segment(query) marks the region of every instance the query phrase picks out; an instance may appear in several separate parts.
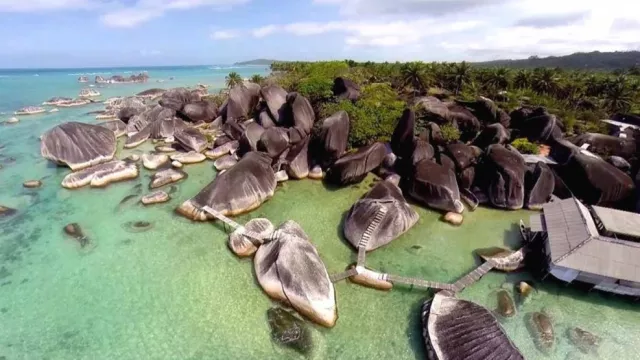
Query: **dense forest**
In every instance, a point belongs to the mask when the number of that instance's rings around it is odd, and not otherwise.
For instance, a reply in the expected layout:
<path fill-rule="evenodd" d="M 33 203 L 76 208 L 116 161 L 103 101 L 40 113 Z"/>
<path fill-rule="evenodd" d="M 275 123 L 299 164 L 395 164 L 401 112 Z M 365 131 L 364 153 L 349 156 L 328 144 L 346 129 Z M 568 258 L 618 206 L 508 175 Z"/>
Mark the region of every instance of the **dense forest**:
<path fill-rule="evenodd" d="M 527 59 L 515 60 L 498 60 L 485 62 L 475 63 L 476 66 L 489 67 L 530 68 L 545 67 L 584 70 L 602 70 L 619 71 L 622 69 L 631 69 L 636 75 L 640 75 L 640 51 L 616 52 L 601 52 L 596 51 L 585 53 L 576 53 L 564 56 L 554 56 L 541 58 L 536 56 L 533 56 Z"/>

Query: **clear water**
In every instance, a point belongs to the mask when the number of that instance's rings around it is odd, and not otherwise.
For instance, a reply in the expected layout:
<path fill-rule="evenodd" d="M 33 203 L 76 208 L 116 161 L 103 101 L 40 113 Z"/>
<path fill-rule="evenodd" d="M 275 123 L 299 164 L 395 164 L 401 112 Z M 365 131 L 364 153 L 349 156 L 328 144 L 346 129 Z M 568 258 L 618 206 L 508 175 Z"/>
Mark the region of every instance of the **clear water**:
<path fill-rule="evenodd" d="M 59 184 L 68 170 L 53 166 L 39 156 L 39 134 L 62 121 L 76 120 L 95 123 L 89 107 L 21 118 L 20 124 L 0 126 L 0 204 L 18 209 L 18 215 L 0 220 L 0 359 L 295 359 L 304 357 L 272 343 L 265 313 L 273 304 L 255 282 L 252 261 L 237 259 L 226 247 L 226 230 L 214 223 L 194 223 L 174 214 L 173 208 L 194 195 L 215 176 L 211 161 L 184 167 L 190 177 L 174 185 L 177 189 L 169 203 L 147 207 L 138 204 L 138 196 L 120 205 L 122 199 L 135 193 L 135 185 L 142 184 L 142 194 L 147 193 L 150 171 L 142 170 L 140 178 L 101 189 L 65 190 Z M 637 304 L 625 298 L 584 291 L 547 281 L 533 283 L 538 291 L 526 304 L 518 306 L 518 316 L 500 321 L 527 359 L 638 359 L 640 318 Z M 310 326 L 314 343 L 311 359 L 424 359 L 419 315 L 422 302 L 433 294 L 428 291 L 399 286 L 387 293 L 344 282 L 335 285 L 340 319 L 333 330 Z M 406 235 L 368 255 L 368 266 L 397 274 L 451 283 L 477 265 L 471 251 L 482 246 L 517 246 L 520 237 L 515 223 L 531 214 L 525 211 L 508 212 L 482 208 L 467 214 L 463 226 L 456 228 L 439 221 L 440 214 L 415 206 L 422 218 Z M 291 219 L 300 223 L 317 247 L 330 273 L 340 272 L 357 257 L 354 250 L 342 240 L 340 226 L 343 213 L 371 186 L 373 175 L 360 185 L 335 190 L 313 180 L 291 181 L 279 187 L 273 199 L 238 221 L 245 222 L 254 217 L 266 217 L 276 224 Z M 0 110 L 10 112 L 21 106 L 37 104 L 52 96 L 74 96 L 81 87 L 75 80 L 81 71 L 58 71 L 34 77 L 32 73 L 0 73 L 0 86 Z M 113 85 L 100 91 L 107 96 L 129 94 L 158 85 L 171 86 L 207 83 L 220 88 L 229 69 L 202 68 L 148 69 L 153 81 L 145 85 Z M 459 295 L 494 309 L 496 290 L 530 277 L 525 273 L 509 275 L 493 271 Z M 535 345 L 525 323 L 527 313 L 544 310 L 552 316 L 557 342 L 551 354 L 542 353 Z M 584 355 L 570 344 L 565 331 L 575 325 L 603 337 L 598 355 Z M 64 234 L 62 228 L 73 221 L 80 224 L 91 243 L 83 249 Z M 145 232 L 132 232 L 128 222 L 149 221 L 153 227 Z M 22 181 L 42 178 L 44 185 L 39 189 L 23 189 Z M 120 157 L 151 150 L 151 144 L 135 149 L 117 151 Z M 175 76 L 174 83 L 153 84 L 154 79 Z M 256 72 L 255 68 L 234 69 L 246 77 Z"/>

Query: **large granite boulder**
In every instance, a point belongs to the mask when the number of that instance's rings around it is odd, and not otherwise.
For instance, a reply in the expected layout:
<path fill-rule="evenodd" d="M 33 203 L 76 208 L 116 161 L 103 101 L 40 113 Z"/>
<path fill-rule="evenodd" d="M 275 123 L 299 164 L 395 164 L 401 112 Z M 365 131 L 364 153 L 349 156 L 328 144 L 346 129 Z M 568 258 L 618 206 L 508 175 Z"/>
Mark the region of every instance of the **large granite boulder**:
<path fill-rule="evenodd" d="M 405 109 L 396 126 L 392 135 L 390 144 L 393 152 L 398 156 L 402 158 L 409 158 L 413 152 L 413 145 L 415 134 L 414 135 L 415 121 L 415 113 L 410 109 Z"/>
<path fill-rule="evenodd" d="M 143 143 L 148 140 L 151 134 L 151 126 L 147 125 L 146 127 L 139 131 L 134 133 L 129 133 L 127 139 L 125 143 L 124 148 L 133 148 Z"/>
<path fill-rule="evenodd" d="M 136 94 L 137 97 L 147 98 L 151 98 L 152 99 L 158 97 L 159 97 L 167 91 L 166 89 L 157 88 L 153 88 L 151 89 L 145 90 Z"/>
<path fill-rule="evenodd" d="M 339 99 L 345 99 L 353 101 L 357 101 L 360 97 L 361 93 L 360 87 L 354 82 L 348 79 L 340 77 L 336 77 L 334 81 L 332 88 L 333 95 Z"/>
<path fill-rule="evenodd" d="M 533 210 L 541 210 L 543 205 L 548 202 L 555 188 L 555 180 L 553 172 L 545 162 L 539 162 L 534 165 L 528 165 L 525 177 L 525 200 L 524 204 L 526 208 Z"/>
<path fill-rule="evenodd" d="M 480 96 L 474 101 L 465 102 L 463 101 L 458 101 L 458 103 L 468 108 L 470 108 L 481 123 L 487 125 L 497 123 L 499 123 L 506 128 L 510 128 L 510 116 L 505 111 L 501 109 L 490 99 Z"/>
<path fill-rule="evenodd" d="M 59 164 L 67 165 L 73 170 L 78 170 L 111 160 L 114 156 L 116 149 L 116 138 L 113 131 L 105 127 L 76 122 L 66 122 L 51 129 L 41 136 L 41 155 L 46 158 Z"/>
<path fill-rule="evenodd" d="M 297 179 L 301 179 L 306 178 L 309 174 L 310 167 L 309 166 L 309 155 L 308 153 L 310 138 L 309 136 L 302 141 L 292 146 L 286 157 L 287 169 L 287 173 L 290 178 Z"/>
<path fill-rule="evenodd" d="M 337 311 L 334 286 L 331 282 L 325 266 L 317 251 L 304 231 L 295 221 L 287 221 L 278 227 L 274 233 L 273 241 L 264 244 L 258 248 L 254 258 L 255 271 L 258 281 L 264 290 L 270 297 L 290 305 L 297 311 L 311 320 L 325 327 L 333 327 L 337 319 Z"/>
<path fill-rule="evenodd" d="M 227 216 L 236 215 L 250 211 L 258 207 L 265 201 L 272 197 L 277 185 L 274 171 L 271 167 L 272 160 L 266 153 L 252 152 L 247 154 L 234 166 L 225 172 L 217 175 L 215 179 L 202 190 L 193 198 L 183 203 L 176 211 L 182 215 L 193 220 L 204 221 L 212 217 L 202 209 L 205 205 Z"/>
<path fill-rule="evenodd" d="M 263 108 L 258 114 L 255 120 L 259 124 L 264 128 L 268 128 L 277 126 L 277 125 L 271 117 L 267 110 Z"/>
<path fill-rule="evenodd" d="M 158 102 L 162 107 L 178 111 L 182 110 L 185 105 L 190 103 L 199 101 L 201 99 L 195 93 L 188 89 L 181 87 L 167 90 L 162 94 L 161 98 Z"/>
<path fill-rule="evenodd" d="M 340 111 L 322 121 L 318 135 L 316 158 L 319 164 L 324 167 L 330 166 L 345 153 L 348 143 L 348 139 L 350 126 L 348 114 L 344 111 Z"/>
<path fill-rule="evenodd" d="M 133 163 L 118 160 L 114 160 L 109 162 L 99 164 L 73 172 L 65 176 L 62 182 L 62 187 L 69 189 L 74 189 L 89 185 L 92 187 L 104 187 L 111 183 L 136 178 L 139 173 L 138 167 Z"/>
<path fill-rule="evenodd" d="M 510 113 L 511 123 L 511 128 L 519 130 L 524 126 L 524 124 L 528 119 L 541 116 L 548 116 L 550 115 L 545 108 L 541 107 L 537 107 L 537 108 L 525 106 L 526 107 L 521 107 L 515 110 Z"/>
<path fill-rule="evenodd" d="M 329 169 L 327 173 L 326 179 L 331 183 L 339 185 L 347 185 L 361 182 L 367 175 L 367 173 L 379 167 L 382 163 L 387 153 L 385 145 L 381 143 L 374 143 L 374 144 L 360 148 L 356 152 L 345 155 L 336 161 Z"/>
<path fill-rule="evenodd" d="M 451 169 L 430 160 L 423 160 L 415 165 L 413 176 L 409 179 L 407 192 L 411 197 L 427 206 L 432 208 L 449 212 L 462 213 L 465 208 L 460 200 L 460 194 L 455 174 Z"/>
<path fill-rule="evenodd" d="M 239 140 L 238 154 L 241 156 L 249 152 L 257 150 L 257 145 L 262 135 L 265 131 L 265 128 L 256 122 L 250 122 L 241 136 Z"/>
<path fill-rule="evenodd" d="M 461 136 L 461 140 L 466 141 L 474 139 L 481 128 L 481 123 L 472 112 L 465 107 L 455 102 L 446 103 L 449 113 L 449 120 L 453 126 L 455 126 L 460 132 Z"/>
<path fill-rule="evenodd" d="M 414 100 L 414 107 L 419 114 L 424 120 L 441 124 L 450 123 L 451 119 L 451 115 L 446 103 L 441 101 L 435 97 L 430 96 L 428 97 L 419 97 Z"/>
<path fill-rule="evenodd" d="M 212 122 L 217 116 L 218 111 L 216 105 L 212 101 L 201 100 L 201 101 L 185 104 L 179 113 L 184 120 L 192 122 L 197 122 L 202 121 L 208 123 Z"/>
<path fill-rule="evenodd" d="M 577 146 L 581 147 L 586 144 L 590 152 L 602 155 L 612 155 L 619 156 L 625 159 L 629 159 L 636 155 L 636 141 L 633 139 L 621 138 L 613 136 L 595 133 L 586 133 L 567 139 Z"/>
<path fill-rule="evenodd" d="M 132 117 L 127 123 L 127 133 L 134 133 L 140 131 L 151 123 L 161 119 L 169 119 L 174 117 L 176 113 L 174 110 L 157 105 L 153 107 L 149 108 L 142 113 L 138 115 Z"/>
<path fill-rule="evenodd" d="M 155 139 L 174 139 L 175 134 L 187 128 L 186 122 L 177 117 L 159 119 L 149 125 L 150 129 L 150 138 Z"/>
<path fill-rule="evenodd" d="M 272 121 L 278 125 L 283 125 L 285 118 L 285 106 L 287 102 L 287 91 L 276 85 L 269 85 L 260 89 L 260 95 L 266 106 L 266 111 Z"/>
<path fill-rule="evenodd" d="M 411 155 L 411 165 L 401 171 L 403 174 L 407 174 L 412 170 L 415 165 L 423 160 L 433 160 L 435 155 L 435 151 L 433 146 L 429 143 L 423 140 L 418 139 L 413 142 L 413 151 Z"/>
<path fill-rule="evenodd" d="M 247 119 L 259 102 L 260 94 L 260 85 L 253 83 L 246 83 L 248 84 L 236 85 L 229 92 L 229 96 L 226 105 L 221 113 L 226 121 L 233 120 L 238 121 L 242 119 Z"/>
<path fill-rule="evenodd" d="M 367 251 L 374 250 L 389 243 L 411 228 L 418 220 L 419 216 L 408 204 L 397 186 L 388 181 L 380 181 L 362 198 L 353 205 L 346 216 L 343 230 L 346 239 L 357 249 L 359 244 L 365 233 L 369 233 L 370 239 L 366 247 Z M 387 210 L 379 223 L 372 225 L 377 213 L 382 208 Z M 371 225 L 373 230 L 367 231 Z"/>
<path fill-rule="evenodd" d="M 173 134 L 175 139 L 181 147 L 189 151 L 201 152 L 205 150 L 208 145 L 208 141 L 206 136 L 198 131 L 197 129 L 189 127 L 185 127 L 180 129 Z"/>
<path fill-rule="evenodd" d="M 289 146 L 289 137 L 288 132 L 284 128 L 274 127 L 275 128 L 270 128 L 264 131 L 260 137 L 260 139 L 257 144 L 257 150 L 267 154 L 273 159 L 278 158 Z"/>
<path fill-rule="evenodd" d="M 495 123 L 487 126 L 482 130 L 478 136 L 474 139 L 473 144 L 478 147 L 482 149 L 486 149 L 489 145 L 496 144 L 506 144 L 510 139 L 510 132 L 503 125 L 499 123 Z"/>
<path fill-rule="evenodd" d="M 543 116 L 532 117 L 525 120 L 520 127 L 520 136 L 527 137 L 529 141 L 534 142 L 550 143 L 557 139 L 562 139 L 562 132 L 561 128 L 563 125 L 555 115 L 541 115 Z"/>
<path fill-rule="evenodd" d="M 306 134 L 310 133 L 315 122 L 315 113 L 309 101 L 299 93 L 293 92 L 287 95 L 286 100 L 287 101 L 286 108 L 286 112 L 289 126 L 294 127 L 302 131 Z"/>
<path fill-rule="evenodd" d="M 424 128 L 419 135 L 419 139 L 428 142 L 434 146 L 442 145 L 443 146 L 446 144 L 440 128 L 436 123 L 432 122 L 427 122 Z"/>
<path fill-rule="evenodd" d="M 99 123 L 99 127 L 100 126 L 104 127 L 113 131 L 116 138 L 123 136 L 126 134 L 126 126 L 127 126 L 123 121 L 119 120 L 109 120 L 111 121 L 107 121 Z"/>
<path fill-rule="evenodd" d="M 476 164 L 478 158 L 482 153 L 481 149 L 475 146 L 471 146 L 461 143 L 450 143 L 445 148 L 445 152 L 454 162 L 456 171 L 461 171 L 471 166 Z"/>
<path fill-rule="evenodd" d="M 486 359 L 499 360 L 525 360 L 519 350 L 511 341 L 496 318 L 491 311 L 473 302 L 456 298 L 443 291 L 435 295 L 433 299 L 426 301 L 422 308 L 422 315 L 423 335 L 427 352 L 427 357 L 431 360 L 459 359 L 472 360 L 482 360 Z"/>
<path fill-rule="evenodd" d="M 556 168 L 556 172 L 575 196 L 587 204 L 614 207 L 622 206 L 633 196 L 635 189 L 634 183 L 630 176 L 600 158 L 581 153 L 577 153 L 570 158 L 567 163 Z"/>
<path fill-rule="evenodd" d="M 485 162 L 482 171 L 483 183 L 487 191 L 491 204 L 495 207 L 514 210 L 523 208 L 524 202 L 525 189 L 524 182 L 526 167 L 523 157 L 515 150 L 511 150 L 501 145 L 490 145 L 486 152 Z"/>

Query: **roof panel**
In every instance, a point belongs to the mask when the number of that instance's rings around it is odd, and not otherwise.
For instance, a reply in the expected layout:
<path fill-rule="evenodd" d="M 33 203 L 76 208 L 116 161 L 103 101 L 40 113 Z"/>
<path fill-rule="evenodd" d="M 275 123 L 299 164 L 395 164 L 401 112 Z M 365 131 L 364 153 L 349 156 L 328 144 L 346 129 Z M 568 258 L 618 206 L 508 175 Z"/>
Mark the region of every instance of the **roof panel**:
<path fill-rule="evenodd" d="M 606 230 L 614 233 L 626 235 L 640 238 L 640 215 L 634 213 L 608 208 L 593 206 L 594 211 L 601 220 Z"/>
<path fill-rule="evenodd" d="M 640 282 L 640 247 L 628 242 L 622 242 L 606 241 L 606 238 L 595 237 L 588 241 L 583 246 L 578 248 L 557 264 L 561 266 L 610 278 Z"/>

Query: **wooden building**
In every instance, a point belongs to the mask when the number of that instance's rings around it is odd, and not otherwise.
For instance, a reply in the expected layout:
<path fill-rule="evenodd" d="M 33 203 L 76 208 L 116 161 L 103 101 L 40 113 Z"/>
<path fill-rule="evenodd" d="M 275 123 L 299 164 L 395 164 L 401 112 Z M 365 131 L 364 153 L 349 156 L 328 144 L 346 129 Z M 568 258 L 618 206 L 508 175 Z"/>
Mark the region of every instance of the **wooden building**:
<path fill-rule="evenodd" d="M 532 248 L 541 253 L 541 258 L 547 265 L 546 271 L 553 276 L 568 283 L 579 282 L 593 285 L 594 289 L 620 294 L 640 297 L 640 215 L 628 212 L 596 206 L 586 206 L 576 199 L 572 198 L 553 202 L 544 205 L 542 213 L 531 216 L 528 240 Z"/>

